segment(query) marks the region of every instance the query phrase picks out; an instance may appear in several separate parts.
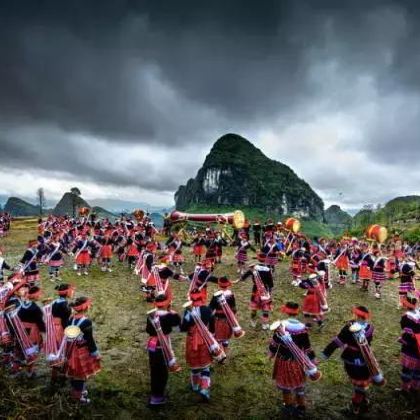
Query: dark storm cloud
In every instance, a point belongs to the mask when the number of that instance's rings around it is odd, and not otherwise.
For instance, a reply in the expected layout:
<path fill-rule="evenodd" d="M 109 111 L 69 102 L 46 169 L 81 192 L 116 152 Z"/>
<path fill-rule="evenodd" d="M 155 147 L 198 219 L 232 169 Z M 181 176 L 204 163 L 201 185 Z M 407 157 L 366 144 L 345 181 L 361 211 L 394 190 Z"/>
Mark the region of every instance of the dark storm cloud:
<path fill-rule="evenodd" d="M 114 150 L 107 150 L 106 144 L 98 143 L 91 147 L 87 146 L 85 141 L 75 138 L 68 138 L 67 133 L 50 127 L 46 127 L 42 129 L 14 130 L 3 130 L 0 140 L 2 147 L 0 155 L 0 167 L 8 167 L 13 169 L 32 168 L 34 163 L 37 163 L 39 169 L 52 171 L 59 174 L 67 175 L 74 175 L 88 181 L 94 181 L 98 184 L 120 186 L 132 186 L 139 182 L 143 188 L 153 191 L 170 191 L 176 189 L 179 183 L 170 173 L 171 169 L 164 166 L 155 166 L 153 160 L 147 156 L 143 156 L 138 160 L 138 164 L 122 159 L 122 156 L 115 156 Z M 179 176 L 187 177 L 191 169 L 187 161 L 180 170 Z M 103 158 L 99 161 L 94 158 L 96 154 Z"/>
<path fill-rule="evenodd" d="M 199 123 L 189 129 L 190 124 L 176 125 L 182 110 L 174 106 L 163 114 L 156 104 L 165 100 L 159 91 L 150 87 L 150 77 L 168 83 L 176 92 L 182 105 L 183 98 L 242 120 L 247 120 L 250 115 L 260 114 L 290 106 L 308 89 L 305 79 L 305 37 L 290 32 L 288 7 L 279 7 L 277 2 L 267 2 L 267 7 L 246 6 L 243 2 L 227 4 L 220 2 L 139 2 L 137 7 L 127 8 L 112 7 L 100 2 L 96 8 L 64 8 L 56 2 L 47 8 L 29 8 L 23 16 L 17 11 L 2 25 L 1 38 L 5 40 L 0 73 L 2 95 L 0 112 L 8 118 L 33 122 L 42 121 L 58 124 L 66 129 L 97 134 L 105 137 L 118 136 L 127 140 L 173 144 L 193 141 L 192 134 Z M 316 28 L 306 27 L 305 33 L 315 32 Z M 295 24 L 304 27 L 298 16 Z"/>
<path fill-rule="evenodd" d="M 26 136 L 16 137 L 16 130 L 11 130 L 0 138 L 4 150 L 0 162 L 4 166 L 25 166 L 73 173 L 90 180 L 118 185 L 138 185 L 147 188 L 171 190 L 193 174 L 189 165 L 173 173 L 167 165 L 157 167 L 152 160 L 144 166 L 144 176 L 139 181 L 130 174 L 130 168 L 95 166 L 80 151 L 79 135 L 92 136 L 108 143 L 151 144 L 181 149 L 194 144 L 212 142 L 214 133 L 229 130 L 248 132 L 269 125 L 279 117 L 288 122 L 298 121 L 309 107 L 319 104 L 316 112 L 325 113 L 338 109 L 348 113 L 362 101 L 370 101 L 367 91 L 354 95 L 353 88 L 362 76 L 372 79 L 377 101 L 388 114 L 377 114 L 365 122 L 361 147 L 378 160 L 409 159 L 419 153 L 420 145 L 417 129 L 419 96 L 420 81 L 419 26 L 419 6 L 417 2 L 367 1 L 192 1 L 79 1 L 65 2 L 32 0 L 25 2 L 1 2 L 0 9 L 0 125 L 25 128 Z M 404 109 L 405 95 L 410 95 L 411 113 Z M 403 98 L 400 108 L 392 100 L 394 94 Z M 397 135 L 400 146 L 396 155 L 394 145 Z M 397 125 L 400 120 L 404 121 L 403 132 Z"/>

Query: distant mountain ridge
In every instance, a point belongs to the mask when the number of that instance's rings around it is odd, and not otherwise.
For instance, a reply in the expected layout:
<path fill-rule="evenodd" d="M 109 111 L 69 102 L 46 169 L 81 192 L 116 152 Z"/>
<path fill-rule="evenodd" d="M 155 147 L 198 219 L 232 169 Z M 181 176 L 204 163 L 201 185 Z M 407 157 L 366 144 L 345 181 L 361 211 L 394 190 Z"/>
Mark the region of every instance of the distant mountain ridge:
<path fill-rule="evenodd" d="M 345 231 L 350 229 L 352 222 L 352 217 L 348 213 L 344 211 L 337 205 L 331 205 L 326 211 L 325 209 L 324 215 L 325 221 L 335 236 L 336 235 L 340 235 Z"/>
<path fill-rule="evenodd" d="M 146 202 L 138 201 L 132 201 L 116 199 L 100 199 L 92 199 L 88 202 L 93 206 L 97 206 L 105 208 L 112 212 L 116 214 L 121 213 L 131 212 L 136 209 L 141 209 L 145 211 L 150 213 L 155 212 L 169 212 L 175 207 L 171 206 L 160 206 L 152 205 Z"/>
<path fill-rule="evenodd" d="M 414 195 L 397 197 L 389 201 L 383 206 L 375 208 L 367 206 L 359 211 L 352 219 L 352 234 L 359 235 L 365 231 L 366 227 L 372 224 L 380 224 L 386 226 L 390 234 L 396 233 L 400 235 L 405 239 L 411 242 L 420 242 L 420 196 Z"/>
<path fill-rule="evenodd" d="M 7 201 L 4 207 L 4 211 L 9 213 L 13 216 L 31 216 L 40 215 L 40 207 L 29 203 L 17 197 L 10 197 Z"/>
<path fill-rule="evenodd" d="M 76 215 L 79 208 L 85 207 L 92 208 L 83 198 L 78 195 L 74 194 L 71 192 L 66 192 L 57 204 L 53 210 L 53 214 L 57 216 L 64 216 L 66 215 L 71 216 Z"/>
<path fill-rule="evenodd" d="M 74 212 L 77 216 L 79 208 L 84 207 L 91 208 L 92 213 L 95 213 L 98 218 L 105 218 L 114 219 L 120 214 L 117 212 L 113 212 L 100 206 L 93 206 L 81 197 L 70 192 L 66 192 L 53 209 L 43 209 L 43 214 L 64 215 L 72 216 Z M 40 210 L 39 206 L 30 203 L 18 197 L 9 197 L 6 202 L 4 211 L 9 212 L 12 216 L 19 217 L 40 216 Z M 150 212 L 150 216 L 156 227 L 163 227 L 163 214 L 166 210 L 168 213 L 172 209 L 161 209 L 159 206 L 159 211 Z M 129 213 L 135 208 L 142 208 L 141 206 L 137 206 L 130 210 Z M 150 207 L 142 206 L 147 211 Z M 146 204 L 144 203 L 134 203 L 137 204 Z"/>

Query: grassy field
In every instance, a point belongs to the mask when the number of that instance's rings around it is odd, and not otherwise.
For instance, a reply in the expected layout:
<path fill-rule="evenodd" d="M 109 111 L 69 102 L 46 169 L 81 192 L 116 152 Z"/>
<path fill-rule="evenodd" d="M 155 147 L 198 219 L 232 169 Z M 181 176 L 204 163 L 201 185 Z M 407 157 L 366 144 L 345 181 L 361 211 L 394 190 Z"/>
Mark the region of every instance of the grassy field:
<path fill-rule="evenodd" d="M 229 359 L 225 366 L 214 366 L 212 374 L 212 398 L 210 403 L 201 403 L 198 397 L 188 390 L 189 376 L 184 359 L 184 334 L 173 333 L 174 350 L 185 370 L 169 377 L 170 404 L 158 411 L 147 409 L 149 377 L 147 357 L 144 347 L 147 335 L 145 329 L 146 312 L 150 307 L 139 294 L 139 280 L 125 266 L 115 263 L 114 272 L 104 274 L 95 266 L 88 277 L 77 277 L 71 269 L 72 261 L 68 261 L 62 276 L 65 281 L 77 284 L 77 295 L 89 295 L 95 300 L 90 314 L 95 323 L 97 340 L 103 357 L 103 370 L 89 384 L 92 405 L 80 408 L 67 399 L 67 389 L 53 395 L 48 389 L 48 368 L 40 362 L 40 378 L 30 381 L 7 379 L 0 370 L 0 418 L 100 418 L 127 419 L 156 418 L 179 419 L 219 419 L 243 418 L 262 419 L 281 418 L 281 396 L 271 382 L 272 363 L 266 356 L 269 333 L 249 327 L 248 303 L 251 287 L 250 280 L 233 286 L 238 304 L 240 324 L 246 329 L 246 335 L 240 340 L 232 341 Z M 417 418 L 415 402 L 407 402 L 394 394 L 394 388 L 399 385 L 399 347 L 398 342 L 400 313 L 397 309 L 397 282 L 387 282 L 383 299 L 378 301 L 349 284 L 344 288 L 334 287 L 330 294 L 331 311 L 327 325 L 322 333 L 312 332 L 311 339 L 315 350 L 318 354 L 348 318 L 352 304 L 366 304 L 373 312 L 373 321 L 376 327 L 374 350 L 388 382 L 384 388 L 371 388 L 372 408 L 367 418 Z M 340 410 L 350 401 L 351 389 L 336 352 L 331 360 L 320 365 L 324 377 L 319 382 L 308 386 L 308 417 L 316 419 L 338 419 L 344 417 Z M 13 263 L 22 254 L 26 241 L 36 235 L 36 221 L 18 221 L 13 224 L 11 234 L 1 242 Z M 302 291 L 291 287 L 287 264 L 283 262 L 277 270 L 274 295 L 275 309 L 272 319 L 280 317 L 278 307 L 287 300 L 302 301 Z M 226 249 L 225 263 L 217 268 L 216 274 L 236 277 L 232 249 Z M 174 281 L 175 300 L 174 308 L 180 311 L 185 299 L 187 284 Z M 53 285 L 47 280 L 46 269 L 42 268 L 44 297 L 53 296 Z M 192 257 L 188 253 L 186 269 L 193 269 Z"/>

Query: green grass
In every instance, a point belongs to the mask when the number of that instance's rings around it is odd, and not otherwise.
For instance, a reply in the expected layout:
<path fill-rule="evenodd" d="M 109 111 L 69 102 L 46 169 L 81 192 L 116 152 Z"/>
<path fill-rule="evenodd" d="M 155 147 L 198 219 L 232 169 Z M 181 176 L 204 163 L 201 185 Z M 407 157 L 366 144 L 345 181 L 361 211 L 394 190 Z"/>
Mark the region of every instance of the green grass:
<path fill-rule="evenodd" d="M 171 403 L 164 409 L 152 411 L 146 407 L 149 388 L 149 372 L 147 356 L 144 347 L 147 337 L 145 330 L 146 311 L 150 308 L 138 292 L 138 279 L 126 268 L 116 263 L 114 273 L 104 274 L 95 266 L 89 277 L 77 278 L 71 268 L 72 262 L 68 261 L 63 277 L 65 281 L 77 284 L 77 294 L 92 296 L 94 304 L 90 314 L 95 324 L 97 341 L 103 357 L 103 370 L 88 383 L 93 404 L 80 409 L 67 398 L 67 389 L 53 395 L 47 393 L 48 370 L 42 361 L 40 367 L 41 377 L 33 382 L 8 379 L 0 372 L 0 418 L 95 418 L 130 419 L 153 418 L 180 419 L 210 419 L 227 418 L 272 419 L 281 417 L 280 394 L 273 385 L 271 379 L 272 364 L 266 356 L 269 334 L 249 327 L 248 304 L 252 282 L 242 282 L 234 286 L 239 310 L 239 321 L 247 333 L 241 340 L 232 340 L 228 363 L 223 366 L 215 365 L 212 374 L 212 401 L 205 405 L 188 390 L 189 377 L 184 358 L 185 334 L 173 333 L 174 349 L 183 368 L 182 373 L 170 375 L 168 389 Z M 384 388 L 371 388 L 372 409 L 369 418 L 415 418 L 415 406 L 394 396 L 393 389 L 399 385 L 399 346 L 396 341 L 400 333 L 399 325 L 400 313 L 396 308 L 397 298 L 397 282 L 391 281 L 386 284 L 384 300 L 378 301 L 349 284 L 345 288 L 333 287 L 330 296 L 330 304 L 332 308 L 327 325 L 322 333 L 315 332 L 310 335 L 315 350 L 318 354 L 350 316 L 350 309 L 353 304 L 365 304 L 371 308 L 376 329 L 374 349 L 388 381 Z M 344 373 L 337 352 L 329 362 L 320 365 L 323 375 L 322 381 L 308 385 L 309 417 L 317 419 L 342 419 L 341 409 L 349 402 L 351 387 Z M 302 290 L 291 287 L 287 263 L 282 263 L 277 272 L 274 294 L 275 310 L 271 319 L 280 318 L 279 307 L 287 300 L 302 301 Z M 17 221 L 9 237 L 0 241 L 6 247 L 6 255 L 22 253 L 27 240 L 36 234 L 35 222 Z M 226 249 L 225 263 L 216 269 L 218 275 L 225 274 L 236 279 L 233 249 Z M 180 311 L 186 295 L 186 283 L 172 282 L 175 293 L 174 308 Z M 45 267 L 43 269 L 44 297 L 53 296 L 53 285 L 47 280 Z M 193 267 L 191 256 L 186 250 L 188 271 Z"/>

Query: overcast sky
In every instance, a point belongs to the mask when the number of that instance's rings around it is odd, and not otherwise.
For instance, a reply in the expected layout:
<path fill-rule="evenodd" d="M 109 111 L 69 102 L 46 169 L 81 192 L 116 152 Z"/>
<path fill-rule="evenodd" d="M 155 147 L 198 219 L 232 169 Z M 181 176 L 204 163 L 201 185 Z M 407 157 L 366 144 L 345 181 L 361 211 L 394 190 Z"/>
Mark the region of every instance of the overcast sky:
<path fill-rule="evenodd" d="M 347 209 L 370 203 L 382 203 L 396 196 L 420 193 L 420 1 L 279 1 L 214 1 L 104 1 L 4 1 L 0 6 L 0 193 L 31 196 L 39 186 L 44 186 L 48 199 L 57 198 L 72 186 L 78 186 L 86 198 L 104 197 L 146 201 L 158 205 L 171 205 L 176 188 L 195 175 L 214 141 L 227 132 L 235 132 L 249 139 L 269 157 L 287 164 L 313 187 L 327 205 L 337 202 Z"/>

